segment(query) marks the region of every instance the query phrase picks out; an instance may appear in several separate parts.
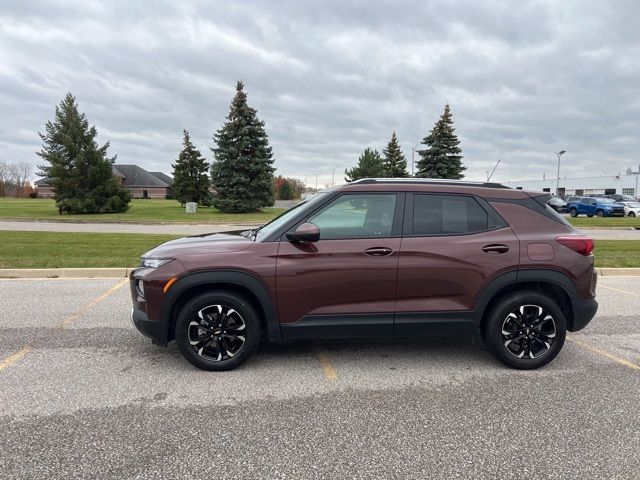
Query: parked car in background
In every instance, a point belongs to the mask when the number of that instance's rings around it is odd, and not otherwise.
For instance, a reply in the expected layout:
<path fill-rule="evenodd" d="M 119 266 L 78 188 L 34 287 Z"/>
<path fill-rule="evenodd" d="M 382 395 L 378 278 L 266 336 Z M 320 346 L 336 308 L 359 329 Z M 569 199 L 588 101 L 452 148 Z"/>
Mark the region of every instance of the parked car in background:
<path fill-rule="evenodd" d="M 618 194 L 614 194 L 610 195 L 605 195 L 606 199 L 607 198 L 613 199 L 616 202 L 636 202 L 636 200 L 633 196 Z"/>
<path fill-rule="evenodd" d="M 566 205 L 567 205 L 565 201 L 558 197 L 552 197 L 547 201 L 547 205 L 548 205 L 553 209 L 558 212 L 561 213 L 566 211 Z"/>
<path fill-rule="evenodd" d="M 230 370 L 249 358 L 263 339 L 278 341 L 326 338 L 404 338 L 413 340 L 426 336 L 481 336 L 491 353 L 504 364 L 517 369 L 534 369 L 549 363 L 561 350 L 566 332 L 584 329 L 596 312 L 593 240 L 577 233 L 563 217 L 546 205 L 549 195 L 507 188 L 499 184 L 411 179 L 363 179 L 324 191 L 299 204 L 266 225 L 253 230 L 202 235 L 169 241 L 142 255 L 141 264 L 130 276 L 133 324 L 156 344 L 165 346 L 174 338 L 183 356 L 195 366 L 207 370 Z"/>
<path fill-rule="evenodd" d="M 630 202 L 621 202 L 625 209 L 625 215 L 628 217 L 636 217 L 640 216 L 640 202 L 632 201 L 628 201 Z"/>
<path fill-rule="evenodd" d="M 583 197 L 575 196 L 565 196 L 563 199 L 567 205 L 569 202 L 578 201 Z"/>
<path fill-rule="evenodd" d="M 597 217 L 620 216 L 625 216 L 625 211 L 624 206 L 609 198 L 603 197 L 584 197 L 579 200 L 568 202 L 566 208 L 572 218 L 582 214 L 590 217 L 597 216 Z"/>

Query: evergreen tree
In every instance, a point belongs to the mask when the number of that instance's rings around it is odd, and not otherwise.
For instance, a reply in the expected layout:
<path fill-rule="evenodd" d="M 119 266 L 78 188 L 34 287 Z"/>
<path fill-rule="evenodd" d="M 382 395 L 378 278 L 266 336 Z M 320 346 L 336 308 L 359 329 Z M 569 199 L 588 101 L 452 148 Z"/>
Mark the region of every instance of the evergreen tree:
<path fill-rule="evenodd" d="M 211 169 L 211 179 L 216 192 L 214 206 L 224 212 L 248 212 L 257 210 L 265 206 L 273 205 L 274 201 L 273 182 L 274 184 L 272 150 L 269 145 L 264 123 L 258 119 L 256 110 L 247 105 L 247 96 L 243 90 L 243 82 L 237 82 L 236 93 L 231 104 L 227 121 L 214 135 L 215 146 L 212 150 L 215 156 Z"/>
<path fill-rule="evenodd" d="M 384 177 L 384 169 L 382 157 L 378 151 L 367 147 L 360 156 L 358 160 L 358 164 L 350 170 L 345 169 L 345 181 L 350 182 L 364 178 L 379 178 Z"/>
<path fill-rule="evenodd" d="M 55 120 L 46 122 L 46 134 L 38 133 L 43 143 L 42 150 L 36 153 L 48 163 L 39 166 L 39 175 L 50 178 L 51 185 L 55 190 L 54 197 L 60 213 L 100 213 L 123 212 L 128 209 L 131 196 L 129 191 L 121 187 L 113 175 L 112 168 L 115 158 L 107 158 L 108 142 L 100 148 L 95 140 L 97 133 L 95 126 L 90 127 L 85 115 L 79 113 L 76 101 L 71 92 L 67 94 L 55 111 Z"/>
<path fill-rule="evenodd" d="M 294 198 L 294 192 L 291 183 L 287 180 L 289 179 L 285 179 L 281 184 L 278 192 L 280 201 L 281 200 L 290 200 Z"/>
<path fill-rule="evenodd" d="M 195 202 L 201 205 L 209 205 L 209 191 L 210 183 L 208 175 L 209 165 L 199 151 L 194 146 L 190 139 L 189 133 L 185 130 L 183 132 L 183 149 L 180 153 L 176 163 L 172 164 L 174 182 L 171 188 L 172 196 L 182 204 L 189 202 Z"/>
<path fill-rule="evenodd" d="M 390 178 L 394 178 L 398 177 L 405 178 L 409 176 L 407 169 L 407 162 L 398 142 L 395 131 L 394 131 L 386 149 L 383 150 L 384 158 L 383 162 L 384 172 L 384 176 Z"/>
<path fill-rule="evenodd" d="M 430 178 L 459 179 L 463 178 L 463 172 L 466 168 L 461 161 L 462 157 L 461 155 L 462 151 L 459 146 L 460 142 L 456 134 L 449 105 L 447 103 L 443 113 L 429 134 L 423 139 L 422 144 L 426 145 L 428 148 L 418 151 L 420 158 L 417 163 L 417 168 L 416 177 Z"/>

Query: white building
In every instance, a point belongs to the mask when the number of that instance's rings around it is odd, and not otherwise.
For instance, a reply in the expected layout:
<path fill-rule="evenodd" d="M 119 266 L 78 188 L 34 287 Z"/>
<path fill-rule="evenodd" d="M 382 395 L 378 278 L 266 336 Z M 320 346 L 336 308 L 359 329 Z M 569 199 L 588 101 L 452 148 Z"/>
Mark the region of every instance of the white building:
<path fill-rule="evenodd" d="M 559 183 L 559 195 L 569 195 L 584 196 L 596 194 L 621 194 L 633 196 L 640 196 L 639 187 L 638 174 L 634 173 L 633 174 L 623 175 L 588 177 L 578 178 L 560 178 Z M 518 189 L 547 192 L 555 194 L 557 179 L 550 179 L 515 181 L 509 181 L 499 182 L 506 186 Z"/>

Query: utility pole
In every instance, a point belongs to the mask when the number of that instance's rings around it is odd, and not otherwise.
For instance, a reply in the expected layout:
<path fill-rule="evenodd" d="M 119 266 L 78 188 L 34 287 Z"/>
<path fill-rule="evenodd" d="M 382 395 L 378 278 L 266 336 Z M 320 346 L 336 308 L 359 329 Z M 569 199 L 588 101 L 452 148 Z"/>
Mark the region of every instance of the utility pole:
<path fill-rule="evenodd" d="M 558 158 L 557 166 L 557 170 L 556 191 L 556 197 L 560 196 L 559 195 L 559 184 L 560 170 L 560 166 L 561 156 L 567 152 L 564 150 L 557 152 L 557 160 Z"/>
<path fill-rule="evenodd" d="M 318 191 L 318 174 L 316 174 L 315 190 L 317 194 Z"/>
<path fill-rule="evenodd" d="M 331 186 L 334 187 L 335 185 L 335 168 L 336 170 L 335 166 L 332 170 L 332 181 Z"/>

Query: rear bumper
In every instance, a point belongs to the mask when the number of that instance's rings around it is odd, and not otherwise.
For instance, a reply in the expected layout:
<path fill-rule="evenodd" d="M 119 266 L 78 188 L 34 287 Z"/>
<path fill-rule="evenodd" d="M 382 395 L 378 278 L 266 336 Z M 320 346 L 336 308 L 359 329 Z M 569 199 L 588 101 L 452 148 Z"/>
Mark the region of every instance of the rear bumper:
<path fill-rule="evenodd" d="M 154 320 L 149 320 L 145 312 L 135 308 L 131 308 L 131 315 L 132 321 L 137 330 L 147 337 L 151 338 L 153 344 L 161 346 L 167 346 L 167 329 L 163 322 Z"/>
<path fill-rule="evenodd" d="M 586 327 L 593 318 L 598 310 L 598 302 L 594 299 L 589 299 L 587 300 L 579 300 L 574 303 L 573 321 L 571 327 L 569 330 L 573 332 L 578 331 Z"/>

